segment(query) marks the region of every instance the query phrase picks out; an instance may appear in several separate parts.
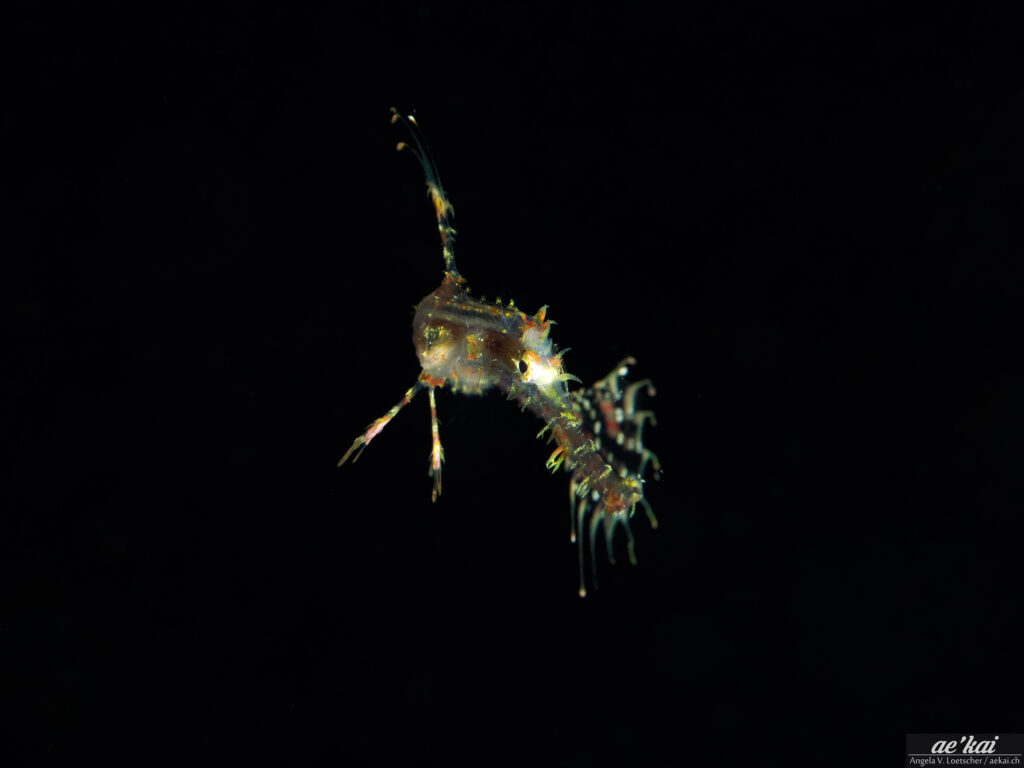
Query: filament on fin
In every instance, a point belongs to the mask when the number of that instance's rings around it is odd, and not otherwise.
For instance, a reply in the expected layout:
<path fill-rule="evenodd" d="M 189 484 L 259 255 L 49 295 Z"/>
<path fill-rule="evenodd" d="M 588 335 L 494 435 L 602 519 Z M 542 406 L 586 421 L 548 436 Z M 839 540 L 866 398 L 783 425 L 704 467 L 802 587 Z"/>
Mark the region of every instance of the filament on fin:
<path fill-rule="evenodd" d="M 458 272 L 454 258 L 454 245 L 456 232 L 451 223 L 454 216 L 454 210 L 442 185 L 439 173 L 428 146 L 421 138 L 417 122 L 412 115 L 404 116 L 392 107 L 391 124 L 401 121 L 405 125 L 413 141 L 414 147 L 403 141 L 398 142 L 396 146 L 398 151 L 408 148 L 418 159 L 423 169 L 427 188 L 435 211 L 442 242 L 446 273 L 459 283 L 464 283 L 465 279 Z"/>
<path fill-rule="evenodd" d="M 434 386 L 427 386 L 431 417 L 432 448 L 430 462 L 430 474 L 434 481 L 432 493 L 432 503 L 436 501 L 441 492 L 441 467 L 443 460 L 443 451 L 440 440 Z"/>
<path fill-rule="evenodd" d="M 384 428 L 404 406 L 408 404 L 425 385 L 422 381 L 417 381 L 415 385 L 408 390 L 402 400 L 390 409 L 388 413 L 374 421 L 353 443 L 339 461 L 337 466 L 343 466 L 355 450 L 353 464 L 357 461 L 363 450 Z"/>
<path fill-rule="evenodd" d="M 580 597 L 585 597 L 587 593 L 585 585 L 583 530 L 584 518 L 587 508 L 587 500 L 584 498 L 579 500 L 576 510 L 576 520 L 575 525 L 578 553 L 579 583 L 579 593 Z"/>

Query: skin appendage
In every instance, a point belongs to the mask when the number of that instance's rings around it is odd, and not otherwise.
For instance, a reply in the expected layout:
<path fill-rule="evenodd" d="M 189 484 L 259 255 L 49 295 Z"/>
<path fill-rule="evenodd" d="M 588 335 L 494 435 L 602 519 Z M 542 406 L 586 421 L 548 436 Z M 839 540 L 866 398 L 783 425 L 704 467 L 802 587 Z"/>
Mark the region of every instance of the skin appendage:
<path fill-rule="evenodd" d="M 658 524 L 643 491 L 647 466 L 659 477 L 661 463 L 641 442 L 644 422 L 656 423 L 652 412 L 635 407 L 640 392 L 651 398 L 656 393 L 649 381 L 627 383 L 625 377 L 635 360 L 626 357 L 604 378 L 587 387 L 570 392 L 567 385 L 580 380 L 564 370 L 562 354 L 549 338 L 552 323 L 544 306 L 531 316 L 513 305 L 472 297 L 464 277 L 457 270 L 454 255 L 456 232 L 452 225 L 454 213 L 415 119 L 392 110 L 392 123 L 403 122 L 413 143 L 399 142 L 398 150 L 409 149 L 421 162 L 441 238 L 445 272 L 440 286 L 418 303 L 413 320 L 413 342 L 421 367 L 420 375 L 401 400 L 357 437 L 339 462 L 356 461 L 364 449 L 420 391 L 427 390 L 431 415 L 431 449 L 428 472 L 433 480 L 431 499 L 436 502 L 441 493 L 441 469 L 444 457 L 439 434 L 435 389 L 448 388 L 456 394 L 477 395 L 496 388 L 545 423 L 539 435 L 557 444 L 546 464 L 553 472 L 562 466 L 570 475 L 571 542 L 577 543 L 580 573 L 579 595 L 586 595 L 583 539 L 589 537 L 594 586 L 597 582 L 595 542 L 599 531 L 603 533 L 610 562 L 614 562 L 612 540 L 617 526 L 626 531 L 629 561 L 636 563 L 634 540 L 629 521 L 639 505 L 645 510 L 653 528 Z"/>

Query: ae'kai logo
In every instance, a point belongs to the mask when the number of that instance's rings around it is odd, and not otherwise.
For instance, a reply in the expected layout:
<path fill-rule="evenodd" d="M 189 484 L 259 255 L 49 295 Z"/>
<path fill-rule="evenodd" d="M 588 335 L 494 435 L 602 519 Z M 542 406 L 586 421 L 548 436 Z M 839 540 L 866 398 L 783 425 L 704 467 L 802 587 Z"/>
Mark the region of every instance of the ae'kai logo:
<path fill-rule="evenodd" d="M 998 752 L 1000 735 L 994 735 L 984 738 L 977 738 L 973 735 L 939 737 L 934 735 L 930 737 L 910 735 L 908 739 L 908 766 L 1021 766 L 1021 749 L 1007 748 L 1005 744 L 1002 753 Z M 1011 735 L 1010 742 L 1014 742 L 1015 736 Z"/>
<path fill-rule="evenodd" d="M 931 753 L 945 755 L 958 754 L 973 754 L 986 755 L 994 753 L 999 736 L 995 735 L 993 739 L 977 741 L 972 734 L 968 736 L 961 736 L 959 743 L 955 740 L 946 741 L 940 740 L 932 744 Z M 958 751 L 958 747 L 963 743 L 963 748 Z"/>

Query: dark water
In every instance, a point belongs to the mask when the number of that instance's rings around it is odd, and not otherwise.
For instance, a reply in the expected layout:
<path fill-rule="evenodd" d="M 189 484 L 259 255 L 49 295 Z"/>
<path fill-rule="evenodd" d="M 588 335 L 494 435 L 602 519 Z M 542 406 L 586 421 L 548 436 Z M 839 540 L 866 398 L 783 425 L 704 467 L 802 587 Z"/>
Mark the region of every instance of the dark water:
<path fill-rule="evenodd" d="M 504 4 L 465 9 L 417 4 L 295 11 L 185 7 L 119 13 L 22 9 L 7 28 L 10 86 L 3 108 L 7 242 L 2 289 L 6 330 L 0 645 L 12 764 L 41 765 L 96 754 L 111 764 L 257 757 L 300 765 L 519 761 L 564 764 L 882 764 L 899 757 L 904 732 L 1010 728 L 1021 720 L 1019 539 L 1023 413 L 1019 356 L 1021 104 L 1005 20 L 936 10 L 917 16 L 849 5 L 812 14 L 710 4 L 679 11 Z M 530 312 L 547 303 L 568 370 L 591 382 L 629 353 L 656 383 L 658 426 L 644 434 L 666 471 L 645 490 L 662 524 L 656 532 L 637 519 L 639 566 L 598 562 L 599 590 L 579 601 L 564 478 L 547 474 L 536 421 L 499 397 L 438 396 L 446 467 L 442 498 L 430 504 L 428 406 L 414 401 L 353 465 L 334 466 L 355 435 L 400 398 L 419 373 L 409 336 L 413 307 L 442 277 L 436 228 L 415 161 L 395 151 L 389 106 L 417 114 L 457 212 L 459 267 L 477 294 L 510 298 Z"/>

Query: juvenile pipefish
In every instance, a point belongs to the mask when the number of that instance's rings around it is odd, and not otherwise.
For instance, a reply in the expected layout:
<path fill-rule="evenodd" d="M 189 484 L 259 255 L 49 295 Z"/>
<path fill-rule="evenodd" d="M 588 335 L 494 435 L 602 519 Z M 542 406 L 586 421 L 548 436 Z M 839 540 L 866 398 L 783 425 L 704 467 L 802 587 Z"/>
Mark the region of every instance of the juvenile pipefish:
<path fill-rule="evenodd" d="M 356 438 L 337 465 L 357 460 L 362 451 L 419 392 L 426 389 L 430 405 L 432 444 L 428 471 L 433 480 L 432 502 L 441 494 L 441 470 L 444 457 L 439 434 L 435 389 L 448 387 L 457 394 L 478 395 L 495 388 L 544 421 L 543 434 L 556 445 L 546 464 L 553 472 L 563 466 L 570 475 L 570 540 L 577 543 L 580 574 L 579 595 L 585 595 L 583 538 L 588 537 L 596 587 L 595 543 L 599 529 L 603 532 L 610 562 L 614 562 L 612 542 L 617 525 L 626 530 L 629 561 L 636 563 L 634 539 L 628 522 L 640 504 L 654 528 L 658 523 L 644 494 L 644 475 L 649 465 L 657 479 L 661 468 L 657 456 L 642 445 L 644 422 L 655 424 L 653 412 L 636 408 L 640 392 L 651 398 L 656 392 L 649 380 L 630 383 L 625 378 L 634 358 L 623 359 L 607 376 L 588 387 L 569 392 L 567 382 L 581 380 L 564 370 L 563 355 L 549 338 L 551 321 L 544 306 L 531 316 L 510 304 L 471 297 L 465 278 L 457 270 L 454 254 L 456 232 L 452 225 L 454 213 L 414 116 L 403 116 L 392 107 L 391 123 L 403 122 L 413 143 L 398 142 L 397 150 L 409 149 L 420 161 L 436 216 L 444 261 L 444 277 L 440 286 L 418 303 L 413 320 L 413 341 L 422 371 L 400 401 Z"/>

